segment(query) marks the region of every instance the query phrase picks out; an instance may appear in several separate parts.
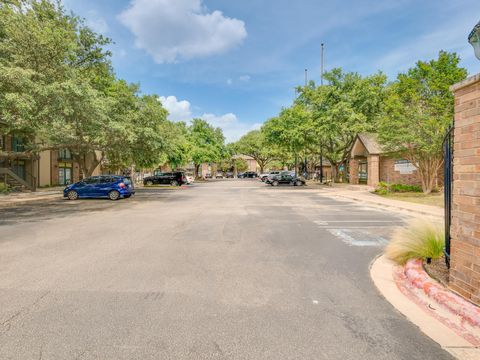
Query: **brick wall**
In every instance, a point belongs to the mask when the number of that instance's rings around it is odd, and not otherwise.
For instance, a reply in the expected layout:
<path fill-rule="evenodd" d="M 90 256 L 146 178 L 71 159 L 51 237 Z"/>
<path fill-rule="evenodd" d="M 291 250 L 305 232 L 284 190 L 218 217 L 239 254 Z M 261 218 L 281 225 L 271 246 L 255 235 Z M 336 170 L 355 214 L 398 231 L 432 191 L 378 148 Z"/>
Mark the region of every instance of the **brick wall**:
<path fill-rule="evenodd" d="M 353 184 L 359 184 L 359 162 L 357 159 L 353 159 L 353 157 L 350 161 L 349 168 L 349 173 L 350 183 Z"/>
<path fill-rule="evenodd" d="M 367 183 L 369 186 L 376 187 L 378 184 L 380 180 L 380 174 L 379 170 L 380 162 L 380 156 L 378 155 L 368 155 L 367 159 L 368 165 L 368 176 Z"/>
<path fill-rule="evenodd" d="M 395 163 L 396 159 L 389 157 L 382 156 L 380 160 L 380 181 L 387 182 L 393 184 L 418 185 L 422 184 L 421 183 L 415 170 L 412 174 L 402 174 L 398 171 L 395 170 Z"/>
<path fill-rule="evenodd" d="M 450 287 L 471 301 L 480 305 L 480 73 L 452 87 L 455 97 L 454 161 L 453 171 L 454 171 L 451 239 L 451 254 Z"/>

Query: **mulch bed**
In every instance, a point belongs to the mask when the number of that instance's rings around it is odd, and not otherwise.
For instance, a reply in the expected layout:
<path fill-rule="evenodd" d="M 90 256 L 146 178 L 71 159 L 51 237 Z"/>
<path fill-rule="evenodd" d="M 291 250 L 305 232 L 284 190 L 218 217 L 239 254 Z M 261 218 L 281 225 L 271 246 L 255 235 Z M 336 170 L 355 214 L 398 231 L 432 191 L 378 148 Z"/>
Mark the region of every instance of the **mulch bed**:
<path fill-rule="evenodd" d="M 445 286 L 448 286 L 449 272 L 445 262 L 445 258 L 443 255 L 441 258 L 432 260 L 430 264 L 427 264 L 427 262 L 424 262 L 424 267 L 429 276 L 430 276 Z"/>

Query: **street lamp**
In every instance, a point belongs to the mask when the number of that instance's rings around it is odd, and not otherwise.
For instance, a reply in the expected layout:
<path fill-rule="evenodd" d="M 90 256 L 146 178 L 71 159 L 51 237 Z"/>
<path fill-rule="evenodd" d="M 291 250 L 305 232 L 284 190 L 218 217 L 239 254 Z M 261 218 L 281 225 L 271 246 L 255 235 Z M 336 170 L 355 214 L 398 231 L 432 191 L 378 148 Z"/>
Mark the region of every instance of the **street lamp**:
<path fill-rule="evenodd" d="M 476 25 L 471 32 L 468 37 L 468 39 L 469 43 L 473 46 L 475 53 L 476 57 L 480 60 L 480 22 L 476 24 Z"/>

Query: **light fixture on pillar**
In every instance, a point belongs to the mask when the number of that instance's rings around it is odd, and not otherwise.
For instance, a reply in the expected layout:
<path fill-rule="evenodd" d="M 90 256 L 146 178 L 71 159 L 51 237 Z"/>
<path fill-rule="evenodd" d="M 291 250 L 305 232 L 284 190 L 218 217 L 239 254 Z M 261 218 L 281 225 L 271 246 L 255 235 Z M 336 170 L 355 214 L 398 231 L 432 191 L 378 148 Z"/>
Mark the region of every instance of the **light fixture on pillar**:
<path fill-rule="evenodd" d="M 469 43 L 473 46 L 475 53 L 476 57 L 480 60 L 480 21 L 473 29 L 470 34 L 468 38 Z"/>

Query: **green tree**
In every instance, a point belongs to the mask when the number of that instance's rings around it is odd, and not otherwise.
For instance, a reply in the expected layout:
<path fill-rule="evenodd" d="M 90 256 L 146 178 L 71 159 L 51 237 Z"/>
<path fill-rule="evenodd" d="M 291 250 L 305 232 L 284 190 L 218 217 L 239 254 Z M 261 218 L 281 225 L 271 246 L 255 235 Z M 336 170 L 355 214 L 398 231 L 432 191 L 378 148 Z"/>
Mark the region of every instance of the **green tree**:
<path fill-rule="evenodd" d="M 191 145 L 188 139 L 189 139 L 188 128 L 184 122 L 175 123 L 171 122 L 167 122 L 164 126 L 163 132 L 165 135 L 166 148 L 165 152 L 168 165 L 173 169 L 177 169 L 187 163 L 191 157 Z"/>
<path fill-rule="evenodd" d="M 443 163 L 442 144 L 447 130 L 452 123 L 454 111 L 454 98 L 448 87 L 464 79 L 467 75 L 466 69 L 458 67 L 460 58 L 455 54 L 441 51 L 437 59 L 426 62 L 420 61 L 405 73 L 399 74 L 396 81 L 390 86 L 385 104 L 384 115 L 381 119 L 379 126 L 379 139 L 388 151 L 395 152 L 409 160 L 416 167 L 425 193 L 430 193 L 435 185 L 438 173 Z"/>
<path fill-rule="evenodd" d="M 323 155 L 332 165 L 332 172 L 338 180 L 339 165 L 348 165 L 352 146 L 356 136 L 359 132 L 373 131 L 382 107 L 385 91 L 386 77 L 381 73 L 370 76 L 363 77 L 356 73 L 345 73 L 340 69 L 335 69 L 323 75 L 329 84 L 323 86 L 299 88 L 300 94 L 296 102 L 303 105 L 311 114 L 316 139 L 315 143 L 323 148 Z"/>
<path fill-rule="evenodd" d="M 274 160 L 278 155 L 278 150 L 266 141 L 265 134 L 260 130 L 253 130 L 248 133 L 242 137 L 235 144 L 235 148 L 238 154 L 248 155 L 249 156 L 256 160 L 260 168 L 260 172 L 263 173 L 266 166 Z"/>
<path fill-rule="evenodd" d="M 189 128 L 189 140 L 191 147 L 191 158 L 195 166 L 195 176 L 198 178 L 199 168 L 202 163 L 207 163 L 216 162 L 221 160 L 224 152 L 224 142 L 225 140 L 221 128 L 215 128 L 203 119 L 193 119 L 192 123 Z"/>
<path fill-rule="evenodd" d="M 263 126 L 261 131 L 265 134 L 266 141 L 270 146 L 274 146 L 279 148 L 281 152 L 286 153 L 295 158 L 295 169 L 298 174 L 298 157 L 302 150 L 304 150 L 309 143 L 313 141 L 314 130 L 311 113 L 303 104 L 297 103 L 291 107 L 283 109 L 279 115 L 267 121 Z M 284 153 L 279 155 L 285 157 Z"/>
<path fill-rule="evenodd" d="M 235 169 L 237 173 L 233 175 L 237 176 L 238 172 L 245 172 L 248 168 L 248 164 L 246 160 L 241 158 L 235 158 L 234 161 L 234 171 L 235 173 Z"/>
<path fill-rule="evenodd" d="M 77 17 L 66 12 L 60 3 L 44 0 L 24 0 L 12 1 L 0 0 L 0 116 L 4 133 L 18 133 L 28 140 L 27 152 L 37 153 L 43 150 L 69 149 L 78 163 L 83 176 L 89 176 L 101 162 L 106 161 L 111 170 L 137 166 L 146 167 L 156 166 L 165 156 L 168 140 L 170 157 L 178 157 L 179 153 L 176 140 L 181 134 L 166 118 L 167 113 L 154 96 L 138 96 L 139 87 L 117 79 L 111 67 L 109 51 L 104 48 L 111 41 L 93 32 Z"/>

